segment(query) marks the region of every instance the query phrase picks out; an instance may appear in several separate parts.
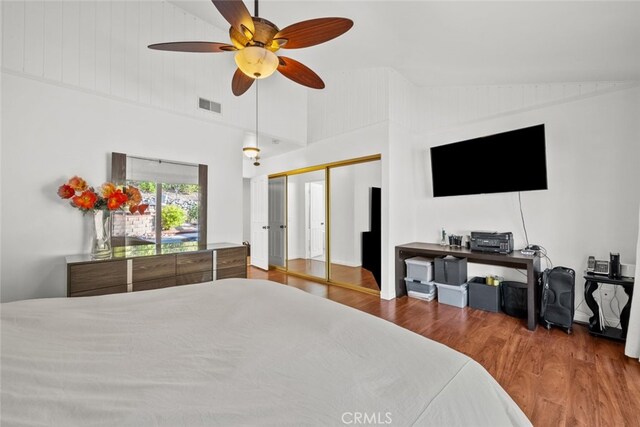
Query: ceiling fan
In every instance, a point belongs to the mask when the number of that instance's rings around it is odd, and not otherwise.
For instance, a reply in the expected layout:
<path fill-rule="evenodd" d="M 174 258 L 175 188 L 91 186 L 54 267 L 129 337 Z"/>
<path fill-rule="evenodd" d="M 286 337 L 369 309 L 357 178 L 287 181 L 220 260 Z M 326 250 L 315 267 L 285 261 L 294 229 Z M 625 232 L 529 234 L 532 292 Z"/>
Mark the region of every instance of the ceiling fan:
<path fill-rule="evenodd" d="M 349 19 L 333 17 L 311 19 L 293 24 L 280 30 L 275 24 L 258 16 L 258 0 L 255 0 L 255 16 L 252 17 L 242 0 L 211 0 L 221 14 L 231 25 L 229 31 L 231 44 L 215 42 L 193 41 L 160 43 L 149 45 L 150 49 L 169 51 L 206 53 L 235 52 L 235 61 L 238 67 L 232 79 L 232 92 L 238 97 L 248 90 L 256 79 L 266 78 L 277 70 L 286 77 L 299 84 L 316 89 L 325 88 L 324 82 L 315 72 L 301 63 L 290 58 L 274 54 L 280 49 L 295 49 L 308 47 L 324 43 L 341 35 L 352 27 L 354 22 Z"/>

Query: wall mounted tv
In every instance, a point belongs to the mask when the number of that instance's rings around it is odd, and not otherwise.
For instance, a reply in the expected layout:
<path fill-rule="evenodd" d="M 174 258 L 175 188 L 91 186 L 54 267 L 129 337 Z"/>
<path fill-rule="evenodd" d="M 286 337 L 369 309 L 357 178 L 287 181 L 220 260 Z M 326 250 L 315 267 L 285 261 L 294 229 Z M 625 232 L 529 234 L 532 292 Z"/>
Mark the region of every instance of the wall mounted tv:
<path fill-rule="evenodd" d="M 435 147 L 430 147 L 431 157 L 433 191 L 434 197 L 490 193 L 511 192 L 547 189 L 547 181 L 544 124 L 529 127 Z"/>

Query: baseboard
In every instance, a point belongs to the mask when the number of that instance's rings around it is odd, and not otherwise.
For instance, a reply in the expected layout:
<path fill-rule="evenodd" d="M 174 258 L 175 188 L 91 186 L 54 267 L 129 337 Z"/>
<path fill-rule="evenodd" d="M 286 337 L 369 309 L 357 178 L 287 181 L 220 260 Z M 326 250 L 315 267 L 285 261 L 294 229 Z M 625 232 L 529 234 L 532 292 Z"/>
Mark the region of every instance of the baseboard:
<path fill-rule="evenodd" d="M 574 321 L 581 322 L 587 324 L 589 323 L 589 319 L 591 315 L 580 311 L 576 311 L 574 314 Z M 619 327 L 620 319 L 616 317 L 613 318 L 609 317 L 605 317 L 605 324 L 614 327 Z"/>

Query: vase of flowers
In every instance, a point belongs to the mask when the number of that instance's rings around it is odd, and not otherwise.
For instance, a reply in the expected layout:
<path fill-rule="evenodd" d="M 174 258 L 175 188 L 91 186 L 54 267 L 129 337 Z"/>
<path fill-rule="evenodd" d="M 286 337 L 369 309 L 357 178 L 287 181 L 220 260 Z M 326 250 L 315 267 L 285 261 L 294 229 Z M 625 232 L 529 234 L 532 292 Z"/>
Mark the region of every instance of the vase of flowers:
<path fill-rule="evenodd" d="M 111 257 L 111 213 L 106 210 L 93 210 L 93 230 L 91 255 L 93 259 L 107 259 Z"/>
<path fill-rule="evenodd" d="M 142 215 L 149 205 L 141 204 L 142 198 L 138 189 L 133 186 L 118 186 L 110 182 L 104 183 L 97 191 L 88 185 L 84 179 L 74 176 L 58 188 L 57 194 L 63 199 L 69 199 L 71 206 L 80 210 L 85 214 L 91 213 L 93 218 L 92 225 L 92 237 L 91 254 L 93 259 L 107 259 L 111 257 L 111 212 L 126 209 L 132 214 L 138 213 Z"/>

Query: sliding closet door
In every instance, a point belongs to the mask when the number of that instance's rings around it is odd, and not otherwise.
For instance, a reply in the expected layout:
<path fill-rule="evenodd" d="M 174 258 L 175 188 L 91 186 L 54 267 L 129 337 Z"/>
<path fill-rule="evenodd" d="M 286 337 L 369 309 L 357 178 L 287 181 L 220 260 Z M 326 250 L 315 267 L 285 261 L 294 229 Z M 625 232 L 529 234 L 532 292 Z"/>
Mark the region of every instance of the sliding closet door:
<path fill-rule="evenodd" d="M 378 160 L 330 168 L 330 275 L 331 282 L 358 286 L 378 292 L 380 288 L 381 252 L 381 161 Z"/>
<path fill-rule="evenodd" d="M 286 252 L 286 176 L 280 176 L 282 177 L 270 178 L 268 186 L 269 190 L 269 214 L 268 218 L 269 252 L 269 265 L 285 268 L 286 264 L 285 254 Z"/>
<path fill-rule="evenodd" d="M 327 279 L 326 252 L 326 210 L 325 197 L 326 187 L 325 170 L 315 171 L 287 176 L 287 215 L 288 271 L 304 275 L 323 279 Z"/>
<path fill-rule="evenodd" d="M 267 176 L 262 176 L 251 179 L 251 245 L 251 265 L 255 266 L 268 271 L 269 260 L 268 253 L 269 238 L 268 233 L 268 180 Z"/>

